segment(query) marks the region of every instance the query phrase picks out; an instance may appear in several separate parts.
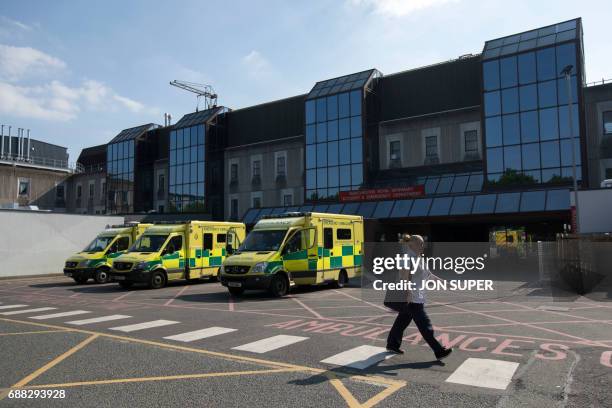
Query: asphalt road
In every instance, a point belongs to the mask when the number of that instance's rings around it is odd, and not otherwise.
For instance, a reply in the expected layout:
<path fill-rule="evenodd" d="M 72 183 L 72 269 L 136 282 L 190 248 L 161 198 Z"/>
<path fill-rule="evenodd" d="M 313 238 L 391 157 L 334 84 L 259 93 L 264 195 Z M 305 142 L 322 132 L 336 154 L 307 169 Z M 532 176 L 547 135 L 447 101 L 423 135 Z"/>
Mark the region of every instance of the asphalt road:
<path fill-rule="evenodd" d="M 0 373 L 0 406 L 137 407 L 164 406 L 197 407 L 316 407 L 357 406 L 496 407 L 605 407 L 612 402 L 612 303 L 571 296 L 554 298 L 545 290 L 506 281 L 504 291 L 481 296 L 442 294 L 431 295 L 428 309 L 439 339 L 454 348 L 452 356 L 438 363 L 412 324 L 407 331 L 401 357 L 384 354 L 385 338 L 395 316 L 356 284 L 344 289 L 308 288 L 295 290 L 286 298 L 274 299 L 259 291 L 236 298 L 218 283 L 174 284 L 160 290 L 122 289 L 115 285 L 77 285 L 63 277 L 0 280 L 0 352 L 3 358 Z M 62 392 L 63 398 L 40 399 L 41 390 Z M 15 389 L 31 398 L 16 398 Z"/>

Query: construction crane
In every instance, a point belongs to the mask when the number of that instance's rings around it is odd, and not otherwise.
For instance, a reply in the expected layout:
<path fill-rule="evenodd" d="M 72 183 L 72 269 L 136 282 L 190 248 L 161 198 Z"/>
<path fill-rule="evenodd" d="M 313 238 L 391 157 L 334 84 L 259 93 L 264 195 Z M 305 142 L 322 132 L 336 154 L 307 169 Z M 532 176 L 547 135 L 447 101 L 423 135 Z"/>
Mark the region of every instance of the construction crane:
<path fill-rule="evenodd" d="M 204 97 L 205 108 L 209 109 L 217 106 L 217 95 L 212 87 L 213 86 L 208 85 L 177 80 L 172 80 L 169 84 L 176 87 L 196 94 L 197 98 L 196 112 L 199 110 L 200 98 Z"/>

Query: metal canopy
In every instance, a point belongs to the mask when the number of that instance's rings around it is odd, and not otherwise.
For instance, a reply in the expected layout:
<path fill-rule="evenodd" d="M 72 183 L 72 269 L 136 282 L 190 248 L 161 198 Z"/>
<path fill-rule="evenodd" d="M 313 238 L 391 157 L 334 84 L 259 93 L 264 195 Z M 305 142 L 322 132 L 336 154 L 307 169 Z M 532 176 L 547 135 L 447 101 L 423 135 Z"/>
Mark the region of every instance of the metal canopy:
<path fill-rule="evenodd" d="M 374 68 L 369 70 L 360 72 L 331 79 L 317 82 L 310 92 L 305 99 L 311 99 L 315 98 L 363 88 L 368 82 L 378 71 Z"/>
<path fill-rule="evenodd" d="M 142 125 L 135 127 L 122 130 L 119 134 L 112 139 L 109 143 L 110 144 L 124 141 L 133 140 L 139 137 L 148 131 L 157 128 L 161 126 L 151 123 Z"/>
<path fill-rule="evenodd" d="M 206 123 L 216 115 L 224 107 L 216 107 L 209 109 L 205 110 L 191 113 L 185 115 L 172 127 L 175 129 L 183 128 Z"/>

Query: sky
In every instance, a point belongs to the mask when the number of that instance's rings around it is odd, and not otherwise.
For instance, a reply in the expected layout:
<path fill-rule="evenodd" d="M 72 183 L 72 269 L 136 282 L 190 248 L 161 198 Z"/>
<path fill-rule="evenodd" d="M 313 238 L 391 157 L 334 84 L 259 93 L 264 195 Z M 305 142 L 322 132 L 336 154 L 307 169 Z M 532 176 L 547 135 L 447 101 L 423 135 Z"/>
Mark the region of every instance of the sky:
<path fill-rule="evenodd" d="M 168 85 L 175 79 L 212 85 L 219 96 L 218 104 L 236 109 L 308 92 L 317 81 L 372 68 L 388 74 L 453 59 L 465 54 L 482 52 L 484 41 L 578 17 L 583 17 L 586 73 L 587 83 L 611 77 L 609 28 L 612 5 L 609 1 L 459 0 L 371 0 L 299 1 L 107 0 L 98 2 L 58 0 L 1 0 L 0 5 L 0 124 L 30 129 L 33 138 L 68 147 L 71 161 L 75 161 L 82 148 L 108 142 L 123 129 L 151 122 L 163 125 L 165 111 L 172 115 L 174 123 L 197 107 L 195 95 Z"/>

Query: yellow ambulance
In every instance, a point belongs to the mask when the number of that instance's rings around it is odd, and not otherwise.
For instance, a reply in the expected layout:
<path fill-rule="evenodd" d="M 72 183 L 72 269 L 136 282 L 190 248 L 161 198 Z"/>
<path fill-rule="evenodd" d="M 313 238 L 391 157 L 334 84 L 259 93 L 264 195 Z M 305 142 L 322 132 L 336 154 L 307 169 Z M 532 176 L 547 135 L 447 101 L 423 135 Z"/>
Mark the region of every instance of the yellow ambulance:
<path fill-rule="evenodd" d="M 98 283 L 105 283 L 109 281 L 109 274 L 111 267 L 111 261 L 129 248 L 136 240 L 151 224 L 139 223 L 135 222 L 121 225 L 115 225 L 108 228 L 102 232 L 82 251 L 67 259 L 63 271 L 65 276 L 70 277 L 77 283 L 82 284 L 86 283 L 88 279 L 92 278 Z"/>
<path fill-rule="evenodd" d="M 153 289 L 163 288 L 169 281 L 185 279 L 192 282 L 204 277 L 217 279 L 219 269 L 224 259 L 235 251 L 244 239 L 245 235 L 245 225 L 241 223 L 205 221 L 188 221 L 190 222 L 156 224 L 148 229 L 127 252 L 113 260 L 110 278 L 124 288 L 130 287 L 135 283 L 144 283 Z"/>
<path fill-rule="evenodd" d="M 343 287 L 349 279 L 361 274 L 364 234 L 363 217 L 359 216 L 309 212 L 291 212 L 283 214 L 265 217 L 259 221 L 233 256 L 225 260 L 221 269 L 221 283 L 234 295 L 240 295 L 247 289 L 268 289 L 274 297 L 283 297 L 293 285 L 307 285 L 330 284 L 335 287 Z"/>

